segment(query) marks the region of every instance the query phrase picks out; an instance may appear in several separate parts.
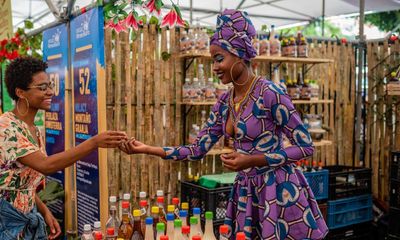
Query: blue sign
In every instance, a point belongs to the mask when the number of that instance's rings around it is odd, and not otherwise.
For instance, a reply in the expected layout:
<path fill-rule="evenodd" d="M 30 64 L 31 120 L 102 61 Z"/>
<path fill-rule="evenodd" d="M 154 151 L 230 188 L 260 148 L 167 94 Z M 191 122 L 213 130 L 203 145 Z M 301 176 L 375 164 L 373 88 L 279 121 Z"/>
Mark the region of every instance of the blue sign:
<path fill-rule="evenodd" d="M 104 68 L 104 27 L 103 12 L 102 8 L 95 8 L 77 17 L 71 21 L 71 49 L 74 90 L 74 115 L 75 145 L 78 145 L 84 141 L 98 134 L 98 92 L 97 87 L 98 83 L 97 72 L 98 68 Z M 76 169 L 77 203 L 78 225 L 79 234 L 83 233 L 83 224 L 93 224 L 93 222 L 100 220 L 100 207 L 99 168 L 99 155 L 98 151 L 94 151 L 88 156 L 77 162 Z"/>
<path fill-rule="evenodd" d="M 68 37 L 66 25 L 63 24 L 47 30 L 43 32 L 43 60 L 47 62 L 48 66 L 46 71 L 50 81 L 54 82 L 55 86 L 54 91 L 54 95 L 52 99 L 51 109 L 45 113 L 46 150 L 48 155 L 52 155 L 61 152 L 65 151 L 65 83 L 68 70 Z M 58 200 L 58 201 L 50 205 L 49 208 L 56 218 L 64 220 L 64 200 Z M 65 175 L 63 170 L 47 177 L 47 180 L 57 181 L 65 188 Z M 62 229 L 66 229 L 63 226 Z"/>

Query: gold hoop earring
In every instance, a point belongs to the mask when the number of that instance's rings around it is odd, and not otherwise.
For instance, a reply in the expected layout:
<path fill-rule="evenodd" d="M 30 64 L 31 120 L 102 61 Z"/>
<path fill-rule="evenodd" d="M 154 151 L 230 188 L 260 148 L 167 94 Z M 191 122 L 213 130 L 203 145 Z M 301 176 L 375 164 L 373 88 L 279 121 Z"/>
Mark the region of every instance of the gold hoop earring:
<path fill-rule="evenodd" d="M 29 103 L 27 99 L 25 98 L 20 98 L 17 100 L 16 107 L 17 111 L 21 116 L 25 116 L 27 114 L 29 110 Z M 27 107 L 25 108 L 27 108 L 25 112 L 23 113 L 21 113 L 19 105 L 20 105 L 19 103 L 21 99 L 24 99 L 26 102 Z"/>
<path fill-rule="evenodd" d="M 230 72 L 231 79 L 234 84 L 241 86 L 245 85 L 249 80 L 249 73 L 247 67 L 246 69 L 246 65 L 243 62 L 239 60 L 240 61 L 235 62 L 231 67 Z M 247 70 L 247 80 L 243 83 L 238 83 L 234 81 L 232 71 L 233 71 L 233 67 L 238 63 L 243 63 L 241 64 L 245 65 L 246 70 Z"/>

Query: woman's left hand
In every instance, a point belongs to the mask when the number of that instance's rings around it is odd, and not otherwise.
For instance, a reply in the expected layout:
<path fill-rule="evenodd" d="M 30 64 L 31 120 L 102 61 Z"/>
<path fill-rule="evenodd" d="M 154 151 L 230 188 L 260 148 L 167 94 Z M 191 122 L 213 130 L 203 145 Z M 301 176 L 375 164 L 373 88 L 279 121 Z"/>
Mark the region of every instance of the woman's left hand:
<path fill-rule="evenodd" d="M 242 154 L 237 152 L 234 152 L 226 154 L 221 154 L 221 159 L 225 167 L 229 169 L 234 171 L 238 171 L 251 167 L 251 162 L 249 156 L 249 155 Z"/>
<path fill-rule="evenodd" d="M 59 224 L 57 220 L 50 211 L 50 210 L 47 209 L 46 213 L 44 215 L 44 219 L 47 225 L 49 226 L 50 230 L 49 239 L 56 239 L 61 233 L 61 229 Z"/>

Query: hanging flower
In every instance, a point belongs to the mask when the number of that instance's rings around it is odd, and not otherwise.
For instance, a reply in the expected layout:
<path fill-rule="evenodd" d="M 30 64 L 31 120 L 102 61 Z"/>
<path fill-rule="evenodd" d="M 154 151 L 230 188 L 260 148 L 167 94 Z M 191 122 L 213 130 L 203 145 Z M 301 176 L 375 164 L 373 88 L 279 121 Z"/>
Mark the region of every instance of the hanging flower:
<path fill-rule="evenodd" d="M 163 19 L 160 27 L 162 28 L 163 27 L 168 26 L 171 28 L 176 24 L 177 26 L 184 27 L 184 22 L 182 19 L 181 13 L 178 7 L 174 4 L 173 3 L 173 7 L 167 15 L 165 15 Z"/>
<path fill-rule="evenodd" d="M 134 11 L 132 11 L 125 20 L 125 25 L 128 27 L 132 27 L 133 29 L 137 31 L 138 30 L 137 13 Z"/>
<path fill-rule="evenodd" d="M 126 31 L 125 24 L 125 20 L 119 20 L 117 24 L 115 25 L 114 30 L 118 33 L 122 31 Z"/>
<path fill-rule="evenodd" d="M 161 9 L 163 5 L 162 0 L 149 0 L 143 7 L 148 9 L 150 14 L 152 14 L 154 11 L 158 17 L 161 13 Z"/>

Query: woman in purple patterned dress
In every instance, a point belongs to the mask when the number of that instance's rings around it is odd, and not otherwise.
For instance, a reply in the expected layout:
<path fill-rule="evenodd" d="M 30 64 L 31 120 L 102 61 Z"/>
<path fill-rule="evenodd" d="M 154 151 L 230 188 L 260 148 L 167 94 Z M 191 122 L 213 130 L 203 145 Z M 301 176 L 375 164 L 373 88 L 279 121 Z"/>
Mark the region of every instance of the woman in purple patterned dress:
<path fill-rule="evenodd" d="M 176 147 L 160 147 L 150 146 L 133 139 L 120 148 L 129 154 L 140 153 L 145 153 L 159 156 L 166 159 L 181 160 L 201 160 L 222 135 L 234 138 L 234 152 L 220 156 L 225 167 L 238 172 L 231 194 L 225 222 L 230 226 L 230 239 L 234 239 L 236 232 L 243 231 L 248 239 L 323 239 L 327 233 L 328 229 L 311 190 L 302 172 L 295 168 L 296 161 L 312 156 L 314 149 L 310 135 L 304 126 L 289 97 L 281 87 L 254 75 L 250 66 L 250 60 L 256 56 L 255 50 L 252 46 L 251 40 L 256 34 L 255 30 L 246 13 L 235 10 L 225 10 L 218 18 L 217 29 L 211 40 L 210 52 L 214 61 L 213 70 L 224 84 L 233 83 L 233 88 L 221 97 L 213 107 L 205 127 L 200 132 L 194 144 Z M 282 142 L 283 134 L 290 140 L 291 146 L 284 148 Z"/>

